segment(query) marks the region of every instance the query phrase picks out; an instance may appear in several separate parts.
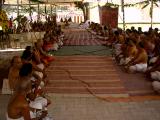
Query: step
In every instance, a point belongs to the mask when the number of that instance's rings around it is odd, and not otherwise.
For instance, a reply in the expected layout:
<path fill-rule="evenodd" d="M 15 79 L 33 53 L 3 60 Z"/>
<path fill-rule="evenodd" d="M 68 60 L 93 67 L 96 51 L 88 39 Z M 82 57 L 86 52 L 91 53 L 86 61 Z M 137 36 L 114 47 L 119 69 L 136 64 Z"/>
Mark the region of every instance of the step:
<path fill-rule="evenodd" d="M 106 78 L 106 76 L 93 76 L 95 77 L 91 76 L 73 76 L 71 77 L 76 78 L 72 80 L 69 76 L 60 75 L 56 76 L 58 75 L 52 75 L 54 76 L 49 75 L 46 79 L 52 81 L 57 81 L 61 80 L 64 81 L 65 80 L 69 82 L 70 81 L 82 80 L 88 82 L 92 82 L 97 81 L 95 82 L 99 81 L 97 82 L 104 82 L 102 81 L 106 82 L 110 82 L 115 81 L 116 82 L 121 80 L 117 77 L 119 76 L 109 76 L 109 74 Z"/>
<path fill-rule="evenodd" d="M 102 59 L 107 61 L 108 60 L 112 60 L 112 57 L 104 56 L 90 55 L 84 56 L 86 55 L 75 55 L 73 56 L 56 56 L 56 60 L 88 60 L 88 59 L 92 61 L 95 60 L 97 60 Z"/>
<path fill-rule="evenodd" d="M 115 81 L 111 82 L 100 82 L 102 83 L 96 82 L 88 83 L 77 81 L 71 82 L 67 82 L 63 81 L 65 82 L 58 81 L 60 82 L 56 81 L 57 82 L 53 81 L 50 81 L 50 84 L 47 85 L 47 87 L 82 87 L 88 85 L 91 87 L 121 87 L 123 84 L 120 82 L 113 82 Z"/>
<path fill-rule="evenodd" d="M 56 64 L 56 62 L 49 67 L 53 66 L 57 66 L 59 67 L 63 66 L 61 67 L 69 66 L 73 66 L 77 67 L 81 66 L 86 67 L 86 66 L 90 67 L 99 66 L 110 67 L 114 67 L 114 65 L 110 63 L 111 64 L 103 63 L 83 63 L 79 62 L 75 63 L 76 62 L 70 63 L 59 63 L 57 62 Z"/>
<path fill-rule="evenodd" d="M 76 75 L 82 76 L 80 75 L 89 75 L 87 76 L 94 75 L 106 75 L 104 76 L 111 75 L 118 75 L 116 71 L 95 71 L 97 70 L 93 71 L 69 71 L 68 69 L 66 73 L 66 70 L 60 69 L 58 70 L 60 71 L 53 71 L 55 70 L 51 71 L 47 71 L 48 75 L 52 74 L 51 75 L 51 76 L 54 75 L 69 74 L 67 73 L 68 71 L 71 75 L 75 76 Z"/>
<path fill-rule="evenodd" d="M 119 77 L 118 74 L 114 73 L 106 74 L 100 74 L 102 73 L 96 74 L 89 74 L 85 73 L 87 74 L 82 73 L 84 74 L 80 74 L 74 73 L 76 74 L 71 74 L 67 72 L 63 72 L 65 73 L 61 73 L 57 74 L 59 73 L 55 74 L 48 74 L 48 76 L 52 77 L 57 76 L 61 76 L 65 77 L 69 76 L 82 78 L 80 77 L 85 76 L 90 76 L 94 77 L 98 76 L 96 77 L 101 76 L 106 77 L 110 77 L 114 76 L 118 78 Z"/>
<path fill-rule="evenodd" d="M 107 71 L 112 72 L 116 72 L 116 70 L 114 69 L 107 69 L 103 67 L 98 68 L 100 67 L 85 67 L 85 69 L 82 67 L 65 67 L 61 68 L 57 67 L 52 67 L 50 68 L 49 68 L 45 71 L 48 73 L 55 71 L 57 72 L 58 71 L 70 70 L 68 71 L 72 72 L 76 71 L 77 72 L 85 71 L 83 72 L 90 72 L 94 71 L 101 72 L 109 72 Z"/>
<path fill-rule="evenodd" d="M 96 62 L 100 62 L 113 63 L 112 59 L 108 58 L 101 58 L 103 59 L 99 58 L 87 59 L 82 59 L 74 58 L 76 59 L 70 58 L 71 59 L 67 58 L 68 59 L 64 58 L 65 59 L 61 58 L 56 58 L 55 62 L 70 62 L 68 63 L 73 62 L 94 62 L 92 63 Z"/>
<path fill-rule="evenodd" d="M 44 89 L 46 90 L 45 91 L 48 93 L 77 93 L 84 94 L 86 93 L 90 94 L 90 93 L 89 91 L 90 90 L 92 92 L 96 94 L 119 94 L 126 93 L 126 89 L 125 91 L 124 87 L 120 87 L 112 88 L 114 87 L 110 88 L 104 88 L 106 87 L 102 88 L 97 89 L 99 88 L 88 88 L 90 89 L 88 90 L 88 89 L 84 87 L 78 88 L 80 87 L 73 89 L 74 88 L 62 87 L 48 87 Z"/>

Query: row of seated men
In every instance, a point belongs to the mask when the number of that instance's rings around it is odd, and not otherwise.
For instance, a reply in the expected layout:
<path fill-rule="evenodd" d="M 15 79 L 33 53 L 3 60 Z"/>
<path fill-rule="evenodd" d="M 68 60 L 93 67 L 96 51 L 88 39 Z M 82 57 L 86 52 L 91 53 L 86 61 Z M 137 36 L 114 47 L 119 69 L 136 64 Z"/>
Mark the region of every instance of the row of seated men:
<path fill-rule="evenodd" d="M 32 22 L 34 21 L 30 21 L 26 18 L 28 17 L 25 17 L 21 18 L 20 23 L 16 29 L 15 25 L 9 29 L 14 29 L 10 31 L 13 31 L 13 33 L 17 33 L 30 32 L 42 32 L 47 30 L 51 28 L 56 28 L 58 26 L 56 21 L 56 17 L 54 16 L 48 16 L 47 18 L 46 16 L 46 21 L 44 22 L 41 21 L 41 19 L 37 19 L 39 20 Z M 13 24 L 12 22 L 11 20 L 11 24 Z"/>
<path fill-rule="evenodd" d="M 109 36 L 111 36 L 115 33 L 112 32 L 115 31 L 110 25 L 106 26 L 106 25 L 103 26 L 97 23 L 92 22 L 90 23 L 89 24 L 89 25 L 87 29 L 88 32 L 91 33 L 91 37 L 93 38 L 96 37 L 97 39 L 104 40 L 108 40 Z"/>
<path fill-rule="evenodd" d="M 30 23 L 32 28 L 31 31 L 39 32 L 48 30 L 48 29 L 52 28 L 56 28 L 58 26 L 56 22 L 56 21 L 51 20 L 47 20 L 47 21 L 43 23 L 44 22 L 38 21 L 37 22 L 35 21 L 34 23 Z"/>
<path fill-rule="evenodd" d="M 56 51 L 63 46 L 64 38 L 64 34 L 62 30 L 61 31 L 61 26 L 59 25 L 54 29 L 48 29 L 44 35 L 43 42 L 43 49 L 46 51 Z"/>
<path fill-rule="evenodd" d="M 21 56 L 14 56 L 11 62 L 11 65 L 9 69 L 8 79 L 9 83 L 10 90 L 12 91 L 12 95 L 9 101 L 7 109 L 6 118 L 8 120 L 53 120 L 53 118 L 48 115 L 47 106 L 52 103 L 51 102 L 46 96 L 46 94 L 44 88 L 48 82 L 45 79 L 47 76 L 45 72 L 45 69 L 49 66 L 51 62 L 55 60 L 54 56 L 51 56 L 46 53 L 47 52 L 42 49 L 43 42 L 42 40 L 38 40 L 38 42 L 36 42 L 34 47 L 28 46 L 26 48 Z"/>
<path fill-rule="evenodd" d="M 143 32 L 141 26 L 140 28 L 139 26 L 137 31 L 132 25 L 131 29 L 126 29 L 128 30 L 124 31 L 121 29 L 112 29 L 111 26 L 101 26 L 101 25 L 97 23 L 91 22 L 89 25 L 89 32 L 93 35 L 94 35 L 98 38 L 106 40 L 106 45 L 111 47 L 115 49 L 115 57 L 118 64 L 124 66 L 124 69 L 129 73 L 142 72 L 146 74 L 146 77 L 150 78 L 153 82 L 152 83 L 153 88 L 156 92 L 160 93 L 160 44 L 160 33 L 158 33 L 158 28 L 153 29 L 149 27 L 149 31 Z"/>
<path fill-rule="evenodd" d="M 119 30 L 115 31 L 113 35 L 109 35 L 109 38 L 107 42 L 107 45 L 111 45 L 115 50 L 115 58 L 119 65 L 123 66 L 123 68 L 127 71 L 125 72 L 132 73 L 141 72 L 145 74 L 146 76 L 152 80 L 153 80 L 152 84 L 153 88 L 156 92 L 160 92 L 160 55 L 159 57 L 160 51 L 160 33 L 158 33 L 158 29 L 151 29 L 151 28 L 146 32 L 140 32 L 134 29 L 134 27 L 131 28 L 133 29 L 128 29 L 124 32 L 121 30 Z"/>

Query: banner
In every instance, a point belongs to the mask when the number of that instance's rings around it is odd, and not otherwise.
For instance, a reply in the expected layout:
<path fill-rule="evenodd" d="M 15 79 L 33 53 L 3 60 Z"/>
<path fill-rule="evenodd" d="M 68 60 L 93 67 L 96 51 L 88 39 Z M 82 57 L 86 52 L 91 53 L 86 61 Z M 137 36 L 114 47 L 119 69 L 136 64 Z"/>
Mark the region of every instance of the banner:
<path fill-rule="evenodd" d="M 117 28 L 118 26 L 118 8 L 112 8 L 108 6 L 103 6 L 101 7 L 100 8 L 100 24 L 103 25 L 107 25 L 108 26 L 109 25 L 113 28 Z"/>

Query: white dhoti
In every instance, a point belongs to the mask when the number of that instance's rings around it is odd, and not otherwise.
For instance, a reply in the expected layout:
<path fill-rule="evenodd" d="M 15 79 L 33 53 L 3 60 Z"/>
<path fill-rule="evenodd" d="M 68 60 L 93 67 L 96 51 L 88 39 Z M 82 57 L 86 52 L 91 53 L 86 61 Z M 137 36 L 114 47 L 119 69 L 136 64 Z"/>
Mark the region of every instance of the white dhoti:
<path fill-rule="evenodd" d="M 125 65 L 131 61 L 132 59 L 132 57 L 127 57 L 129 58 L 121 58 L 120 63 L 120 65 Z"/>
<path fill-rule="evenodd" d="M 160 82 L 159 81 L 155 81 L 153 82 L 152 83 L 153 89 L 158 92 L 160 92 Z"/>
<path fill-rule="evenodd" d="M 42 72 L 34 71 L 34 73 L 40 77 L 42 80 L 43 76 L 43 73 Z M 44 65 L 42 64 L 38 64 L 37 67 L 43 70 L 44 69 Z M 37 80 L 33 77 L 30 79 L 33 81 Z"/>
<path fill-rule="evenodd" d="M 41 96 L 37 97 L 36 97 L 34 101 L 31 101 L 29 105 L 30 105 L 30 107 L 37 109 L 42 109 L 46 107 L 48 103 L 47 104 L 47 99 L 43 97 L 39 97 Z"/>
<path fill-rule="evenodd" d="M 35 71 L 34 73 L 40 77 L 42 80 L 43 76 L 43 73 L 41 72 Z"/>
<path fill-rule="evenodd" d="M 33 117 L 31 118 L 36 118 L 36 117 L 41 115 L 42 114 L 42 110 L 48 110 L 46 109 L 47 103 L 47 99 L 42 97 L 37 97 L 35 100 L 30 102 L 29 106 L 33 108 L 40 110 L 36 112 L 29 112 L 33 114 L 32 115 Z M 53 120 L 53 118 L 48 115 L 46 116 L 41 120 Z M 34 116 L 35 115 L 37 116 Z"/>
<path fill-rule="evenodd" d="M 58 46 L 63 46 L 63 42 L 62 41 L 64 40 L 60 39 L 58 41 Z"/>
<path fill-rule="evenodd" d="M 151 72 L 151 78 L 155 80 L 160 80 L 160 72 L 158 71 L 154 71 L 156 72 Z"/>
<path fill-rule="evenodd" d="M 44 64 L 38 64 L 37 67 L 43 70 L 44 68 Z"/>
<path fill-rule="evenodd" d="M 121 48 L 122 44 L 118 44 L 120 43 L 114 45 L 114 46 L 116 50 L 121 50 Z"/>
<path fill-rule="evenodd" d="M 150 65 L 151 63 L 155 63 L 157 61 L 158 57 L 154 57 L 150 59 L 149 61 Z"/>
<path fill-rule="evenodd" d="M 45 84 L 44 81 L 40 81 L 39 88 L 40 86 L 40 89 L 44 87 Z M 32 76 L 30 80 L 33 82 L 35 82 L 37 79 L 36 78 Z"/>
<path fill-rule="evenodd" d="M 6 120 L 24 120 L 24 118 L 23 117 L 16 119 L 9 118 L 8 113 L 6 113 Z"/>
<path fill-rule="evenodd" d="M 137 64 L 129 67 L 129 70 L 132 72 L 145 72 L 147 69 L 147 63 L 139 63 L 141 64 Z"/>
<path fill-rule="evenodd" d="M 57 43 L 54 43 L 53 45 L 53 49 L 57 51 L 59 47 Z"/>
<path fill-rule="evenodd" d="M 122 52 L 121 50 L 116 50 L 115 53 L 116 56 L 120 55 Z"/>

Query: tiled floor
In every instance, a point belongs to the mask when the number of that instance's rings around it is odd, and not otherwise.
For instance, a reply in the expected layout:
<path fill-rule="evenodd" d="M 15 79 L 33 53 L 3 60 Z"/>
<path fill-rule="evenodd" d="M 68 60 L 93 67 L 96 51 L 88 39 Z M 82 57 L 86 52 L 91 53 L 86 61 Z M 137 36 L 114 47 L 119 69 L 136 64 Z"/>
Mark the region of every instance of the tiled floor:
<path fill-rule="evenodd" d="M 49 114 L 53 116 L 56 120 L 160 120 L 160 101 L 154 101 L 136 102 L 126 102 L 128 103 L 122 102 L 117 102 L 115 103 L 102 101 L 92 97 L 77 97 L 57 96 L 53 96 L 49 98 L 52 100 L 52 105 L 50 105 L 49 110 Z M 5 120 L 5 118 L 4 117 L 9 96 L 0 95 L 0 120 Z"/>

